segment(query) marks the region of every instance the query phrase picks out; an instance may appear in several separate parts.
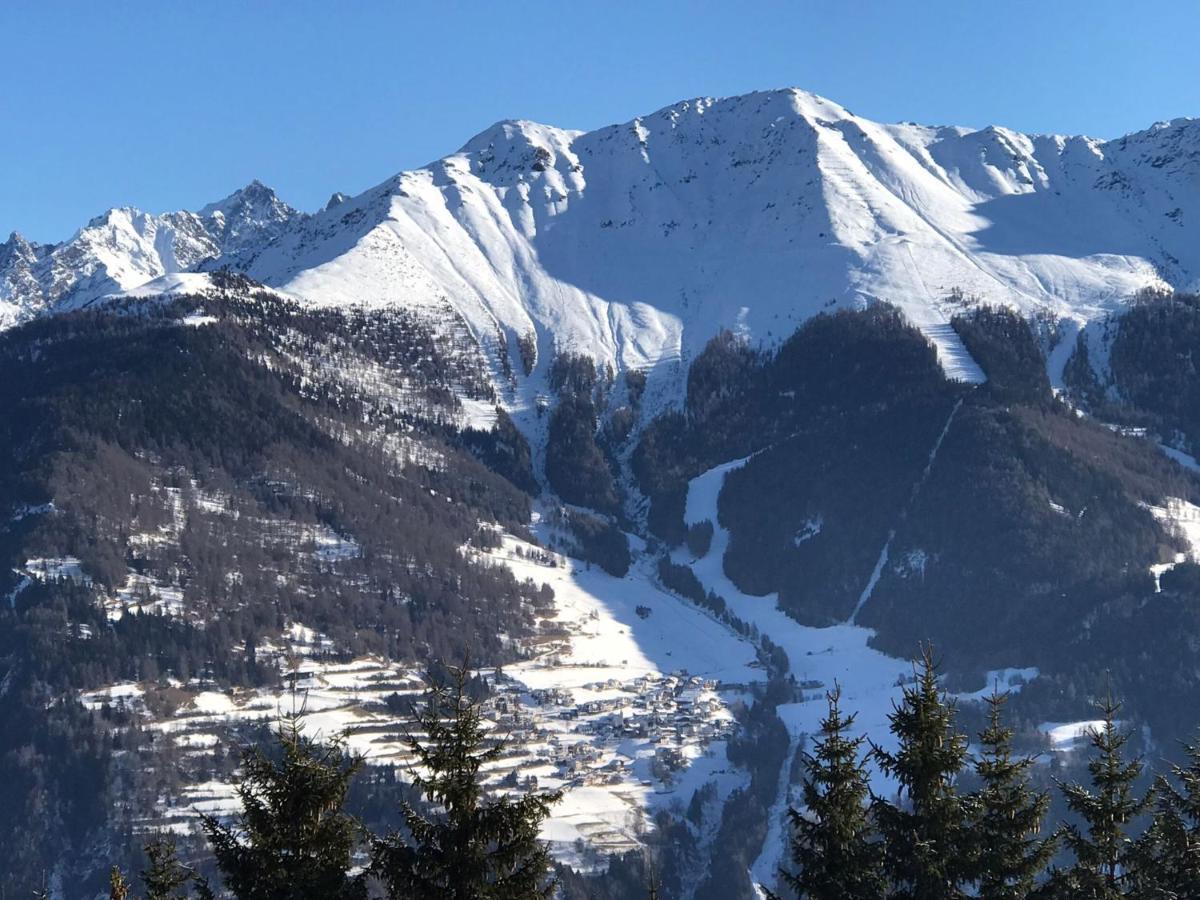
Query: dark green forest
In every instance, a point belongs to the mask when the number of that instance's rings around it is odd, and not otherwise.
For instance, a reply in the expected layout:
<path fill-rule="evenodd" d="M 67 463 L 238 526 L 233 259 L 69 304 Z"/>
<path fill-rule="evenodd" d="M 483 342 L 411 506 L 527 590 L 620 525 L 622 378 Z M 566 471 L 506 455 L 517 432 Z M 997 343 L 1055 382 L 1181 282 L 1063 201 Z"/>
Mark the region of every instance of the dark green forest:
<path fill-rule="evenodd" d="M 714 339 L 692 365 L 684 411 L 665 413 L 647 426 L 633 457 L 633 470 L 650 501 L 649 525 L 668 546 L 684 544 L 683 504 L 688 480 L 726 460 L 753 457 L 727 477 L 719 502 L 720 523 L 732 533 L 725 571 L 741 590 L 753 594 L 779 593 L 781 607 L 806 624 L 825 625 L 847 620 L 885 543 L 890 558 L 857 621 L 876 629 L 875 646 L 901 657 L 919 641 L 935 640 L 950 673 L 969 679 L 1014 661 L 1038 667 L 1042 675 L 1012 705 L 1021 726 L 1074 715 L 1109 672 L 1116 689 L 1163 740 L 1175 740 L 1200 716 L 1193 647 L 1198 643 L 1193 565 L 1180 564 L 1156 585 L 1149 566 L 1170 561 L 1185 545 L 1146 509 L 1173 497 L 1195 502 L 1200 481 L 1161 452 L 1151 436 L 1118 431 L 1051 393 L 1042 353 L 1028 322 L 1010 311 L 980 306 L 952 322 L 989 379 L 974 391 L 945 382 L 929 344 L 891 308 L 880 306 L 815 317 L 773 352 L 755 351 L 727 334 Z M 1166 315 L 1192 315 L 1190 301 L 1162 298 L 1167 312 L 1133 306 L 1112 351 L 1159 373 L 1163 354 L 1129 349 L 1143 325 Z M 662 577 L 678 592 L 716 609 L 723 604 L 665 563 Z M 1179 652 L 1159 653 L 1163 641 Z M 941 436 L 935 465 L 929 456 Z"/>

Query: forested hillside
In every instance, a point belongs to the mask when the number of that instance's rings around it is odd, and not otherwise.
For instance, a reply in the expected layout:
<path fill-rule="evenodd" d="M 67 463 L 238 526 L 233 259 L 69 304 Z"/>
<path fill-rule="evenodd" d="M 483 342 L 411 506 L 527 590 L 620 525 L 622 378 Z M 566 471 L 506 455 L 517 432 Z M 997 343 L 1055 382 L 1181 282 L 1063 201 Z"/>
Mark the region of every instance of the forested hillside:
<path fill-rule="evenodd" d="M 662 415 L 647 427 L 634 457 L 634 470 L 650 500 L 649 526 L 670 545 L 684 542 L 683 501 L 688 481 L 722 462 L 749 457 L 726 476 L 719 506 L 720 523 L 731 533 L 723 568 L 741 591 L 772 596 L 798 622 L 822 626 L 849 621 L 875 628 L 874 645 L 901 657 L 920 641 L 934 640 L 949 667 L 972 679 L 986 671 L 1019 664 L 1037 666 L 1042 676 L 1015 706 L 1053 719 L 1095 688 L 1099 671 L 1109 669 L 1134 708 L 1164 738 L 1188 731 L 1175 714 L 1177 699 L 1162 700 L 1162 682 L 1193 685 L 1189 664 L 1175 656 L 1155 656 L 1151 644 L 1163 618 L 1172 621 L 1172 635 L 1196 635 L 1195 626 L 1181 621 L 1191 564 L 1180 565 L 1157 582 L 1151 568 L 1171 569 L 1178 554 L 1194 552 L 1166 509 L 1200 500 L 1200 483 L 1142 432 L 1121 431 L 1076 410 L 1074 396 L 1053 396 L 1045 374 L 1046 362 L 1030 324 L 1013 312 L 984 306 L 962 313 L 953 323 L 989 378 L 983 386 L 968 388 L 945 381 L 924 338 L 886 307 L 814 318 L 773 353 L 755 352 L 728 334 L 713 340 L 692 366 L 684 410 Z M 1191 310 L 1188 299 L 1162 299 L 1163 310 L 1138 305 L 1122 323 L 1113 352 L 1114 378 L 1131 380 L 1119 361 L 1149 321 Z M 1175 376 L 1177 365 L 1160 352 L 1146 356 L 1160 380 Z M 1126 629 L 1127 646 L 1098 651 L 1110 629 Z M 1151 414 L 1123 391 L 1125 413 Z"/>
<path fill-rule="evenodd" d="M 375 661 L 360 732 L 386 734 L 408 695 L 406 667 L 464 658 L 491 671 L 490 714 L 527 734 L 522 750 L 553 759 L 572 787 L 636 785 L 644 772 L 677 798 L 647 805 L 636 850 L 622 839 L 604 854 L 583 839 L 555 844 L 565 896 L 635 897 L 653 877 L 666 895 L 703 900 L 748 896 L 780 848 L 779 818 L 799 774 L 794 760 L 810 739 L 798 716 L 829 683 L 811 674 L 822 631 L 863 634 L 895 662 L 932 639 L 969 724 L 983 721 L 977 693 L 997 671 L 1023 671 L 1009 708 L 1019 741 L 1036 750 L 1054 722 L 1080 722 L 1101 687 L 1120 693 L 1146 747 L 1182 738 L 1199 718 L 1193 649 L 1200 640 L 1200 570 L 1187 529 L 1200 489 L 1185 452 L 1192 449 L 1185 336 L 1198 306 L 1187 296 L 1142 297 L 1111 329 L 1108 368 L 1095 365 L 1080 337 L 1065 392 L 1051 391 L 1043 333 L 1013 311 L 966 303 L 952 325 L 988 377 L 981 386 L 948 380 L 929 340 L 886 303 L 815 316 L 774 349 L 723 331 L 691 363 L 681 404 L 647 403 L 645 374 L 601 369 L 586 355 L 561 352 L 547 364 L 547 395 L 532 409 L 503 409 L 520 375 L 492 360 L 462 322 L 399 309 L 313 308 L 222 271 L 200 293 L 124 297 L 0 334 L 0 503 L 6 511 L 0 646 L 4 666 L 0 865 L 31 891 L 48 871 L 86 892 L 100 887 L 105 859 L 135 860 L 138 841 L 171 797 L 236 776 L 237 758 L 163 738 L 171 716 L 196 717 L 200 697 L 277 696 L 287 678 Z M 574 733 L 605 747 L 636 737 L 652 747 L 670 709 L 679 746 L 608 763 L 597 749 L 575 761 L 518 711 L 529 689 L 504 681 L 504 667 L 531 664 L 569 672 L 573 642 L 592 640 L 588 627 L 663 642 L 652 672 L 678 671 L 663 685 L 639 675 L 646 724 L 612 726 L 601 698 L 577 704 L 559 687 L 531 692 L 560 721 L 596 714 Z M 665 598 L 745 651 L 758 673 L 705 683 L 686 671 L 693 631 L 661 632 Z M 393 823 L 404 779 L 386 765 L 375 768 L 349 798 L 370 822 Z M 587 577 L 633 615 L 599 626 L 601 608 L 569 622 L 550 581 L 576 592 Z M 689 507 L 697 482 L 725 466 L 713 517 L 698 521 Z M 604 699 L 618 681 L 597 674 L 571 683 Z M 587 569 L 554 576 L 561 550 Z M 247 740 L 262 733 L 250 716 L 230 726 Z M 904 680 L 899 675 L 866 702 L 884 704 Z M 1052 749 L 1054 765 L 1074 770 L 1069 751 Z M 678 712 L 702 696 L 709 717 Z M 700 564 L 717 554 L 723 583 Z"/>
<path fill-rule="evenodd" d="M 529 495 L 475 459 L 497 453 L 492 437 L 463 438 L 460 397 L 492 400 L 470 343 L 449 341 L 400 311 L 309 313 L 243 280 L 230 277 L 206 295 L 124 304 L 38 321 L 0 335 L 0 502 L 9 517 L 0 539 L 7 600 L 0 607 L 0 656 L 4 666 L 0 865 L 16 885 L 29 885 L 66 853 L 84 864 L 94 842 L 112 830 L 114 809 L 138 816 L 165 783 L 189 776 L 186 766 L 129 771 L 121 759 L 152 750 L 103 710 L 85 710 L 74 697 L 113 682 L 271 685 L 280 679 L 279 634 L 296 622 L 329 637 L 329 652 L 344 659 L 370 652 L 398 659 L 472 658 L 498 664 L 513 658 L 518 637 L 534 633 L 553 598 L 544 587 L 518 582 L 507 568 L 480 564 L 461 552 L 487 522 L 521 534 L 529 520 Z M 529 455 L 518 434 L 503 437 L 516 460 Z M 510 462 L 503 474 L 528 484 L 530 475 Z"/>

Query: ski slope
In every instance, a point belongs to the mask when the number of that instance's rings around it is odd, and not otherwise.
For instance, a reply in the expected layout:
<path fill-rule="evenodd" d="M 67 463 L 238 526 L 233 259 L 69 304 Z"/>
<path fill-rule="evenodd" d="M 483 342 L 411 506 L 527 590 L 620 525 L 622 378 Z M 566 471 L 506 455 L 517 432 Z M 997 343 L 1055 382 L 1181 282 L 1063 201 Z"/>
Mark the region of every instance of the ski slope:
<path fill-rule="evenodd" d="M 914 674 L 911 662 L 889 657 L 867 646 L 873 631 L 849 623 L 820 629 L 801 625 L 778 608 L 776 594 L 757 597 L 742 593 L 724 573 L 723 561 L 731 536 L 718 520 L 718 498 L 727 474 L 745 464 L 745 458 L 713 468 L 690 482 L 684 518 L 689 525 L 707 520 L 715 526 L 708 554 L 693 561 L 684 549 L 676 551 L 676 563 L 689 564 L 704 587 L 723 597 L 732 614 L 755 626 L 788 654 L 792 675 L 802 684 L 820 684 L 799 703 L 782 705 L 776 710 L 792 738 L 792 752 L 808 737 L 819 731 L 821 718 L 827 711 L 824 693 L 840 685 L 843 711 L 856 714 L 855 729 L 888 750 L 895 750 L 895 741 L 890 732 L 888 715 L 901 694 L 901 685 Z M 773 887 L 788 838 L 782 817 L 790 800 L 785 776 L 772 809 L 768 835 L 761 854 L 750 869 L 753 882 Z M 882 795 L 892 789 L 878 772 L 872 772 L 873 784 Z"/>

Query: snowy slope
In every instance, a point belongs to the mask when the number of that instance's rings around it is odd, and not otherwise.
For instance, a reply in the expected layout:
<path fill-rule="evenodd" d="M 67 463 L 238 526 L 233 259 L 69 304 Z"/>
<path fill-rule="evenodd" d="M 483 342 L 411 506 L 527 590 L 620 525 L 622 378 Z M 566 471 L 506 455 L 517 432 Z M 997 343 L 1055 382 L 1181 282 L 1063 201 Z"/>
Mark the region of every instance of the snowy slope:
<path fill-rule="evenodd" d="M 418 170 L 401 173 L 355 198 L 337 194 L 314 216 L 298 214 L 257 182 L 198 212 L 155 216 L 130 209 L 110 210 L 60 246 L 33 246 L 16 235 L 0 247 L 0 326 L 177 272 L 225 264 L 319 304 L 401 304 L 463 319 L 494 358 L 535 333 L 543 366 L 555 348 L 583 351 L 615 366 L 647 368 L 691 358 L 718 328 L 733 328 L 769 345 L 819 311 L 887 299 L 929 335 L 951 377 L 977 382 L 983 376 L 946 322 L 964 298 L 976 298 L 1063 320 L 1068 333 L 1119 306 L 1141 286 L 1200 287 L 1200 120 L 1180 119 L 1113 141 L 1022 134 L 1005 129 L 883 125 L 859 117 L 831 101 L 797 90 L 778 90 L 725 99 L 692 99 L 623 124 L 583 133 L 522 121 L 503 121 L 470 140 L 460 151 Z M 682 373 L 670 364 L 655 374 Z"/>
<path fill-rule="evenodd" d="M 1143 285 L 1190 287 L 1200 283 L 1200 243 L 1194 218 L 1200 215 L 1200 121 L 1180 120 L 1114 141 L 1024 135 L 999 128 L 975 130 L 870 123 L 828 100 L 793 89 L 724 99 L 684 101 L 649 116 L 584 134 L 521 121 L 502 122 L 469 141 L 458 153 L 331 206 L 263 250 L 238 259 L 252 276 L 322 303 L 397 303 L 458 311 L 487 346 L 536 331 L 544 360 L 551 346 L 581 350 L 620 367 L 649 367 L 694 355 L 719 327 L 738 329 L 767 344 L 789 335 L 799 322 L 821 310 L 884 299 L 897 304 L 934 341 L 951 376 L 976 381 L 982 376 L 946 323 L 962 295 L 1083 322 L 1114 308 Z"/>
<path fill-rule="evenodd" d="M 888 715 L 901 694 L 901 685 L 913 675 L 912 663 L 883 655 L 867 645 L 873 631 L 849 623 L 823 629 L 802 626 L 778 608 L 776 595 L 759 597 L 743 594 L 725 574 L 723 564 L 730 537 L 718 517 L 718 499 L 728 473 L 748 462 L 742 458 L 714 468 L 689 482 L 685 518 L 689 524 L 706 521 L 715 524 L 710 550 L 701 558 L 692 560 L 684 549 L 675 550 L 675 562 L 690 566 L 705 589 L 721 595 L 733 613 L 766 634 L 788 654 L 792 675 L 803 684 L 812 685 L 803 702 L 780 705 L 778 713 L 791 735 L 793 752 L 798 741 L 819 731 L 821 718 L 827 710 L 823 694 L 840 686 L 845 711 L 857 714 L 856 727 L 885 749 L 895 750 L 895 737 L 890 733 Z M 787 801 L 787 783 L 783 782 L 770 816 L 768 837 L 760 857 L 752 867 L 753 880 L 771 885 L 783 859 L 785 835 L 781 826 Z M 872 772 L 877 792 L 886 797 L 895 788 L 876 772 Z"/>

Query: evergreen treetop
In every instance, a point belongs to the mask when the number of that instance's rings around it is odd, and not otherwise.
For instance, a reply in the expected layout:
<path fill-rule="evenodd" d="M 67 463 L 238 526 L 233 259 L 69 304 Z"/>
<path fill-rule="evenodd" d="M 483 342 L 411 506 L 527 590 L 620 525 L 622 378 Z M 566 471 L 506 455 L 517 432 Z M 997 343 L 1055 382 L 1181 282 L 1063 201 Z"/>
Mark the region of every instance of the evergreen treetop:
<path fill-rule="evenodd" d="M 784 881 L 798 897 L 816 900 L 874 900 L 883 896 L 884 882 L 881 870 L 882 847 L 875 839 L 868 806 L 869 787 L 860 750 L 866 738 L 848 736 L 856 716 L 842 716 L 839 703 L 842 689 L 836 685 L 827 695 L 828 712 L 822 721 L 813 751 L 804 755 L 803 810 L 788 810 L 792 828 L 791 854 L 796 872 L 781 872 Z"/>
<path fill-rule="evenodd" d="M 402 808 L 408 835 L 394 834 L 374 843 L 374 870 L 394 900 L 530 900 L 550 897 L 554 891 L 548 851 L 539 838 L 539 828 L 560 793 L 532 793 L 515 797 L 486 795 L 480 771 L 503 754 L 506 745 L 487 736 L 481 707 L 470 695 L 468 668 L 448 667 L 446 680 L 427 678 L 427 700 L 421 709 L 414 711 L 414 729 L 405 740 L 415 758 L 413 781 L 436 811 L 430 815 L 407 804 Z"/>
<path fill-rule="evenodd" d="M 351 858 L 363 832 L 360 824 L 342 809 L 349 783 L 362 766 L 361 758 L 347 756 L 343 739 L 324 742 L 306 736 L 302 730 L 303 712 L 294 710 L 280 719 L 275 736 L 280 758 L 274 758 L 257 746 L 247 749 L 242 756 L 243 777 L 236 791 L 242 808 L 235 825 L 229 827 L 211 815 L 202 816 L 202 824 L 227 889 L 239 900 L 309 900 L 318 896 L 330 900 L 366 900 L 365 875 L 350 876 Z"/>
<path fill-rule="evenodd" d="M 147 867 L 140 874 L 146 894 L 146 900 L 186 900 L 187 892 L 179 890 L 194 881 L 195 876 L 192 871 L 178 861 L 176 842 L 168 835 L 161 835 L 149 842 L 144 848 L 147 858 Z"/>
<path fill-rule="evenodd" d="M 1013 730 L 1003 724 L 1003 710 L 1008 695 L 997 692 L 988 697 L 988 725 L 980 735 L 981 752 L 974 765 L 982 785 L 976 795 L 977 811 L 972 830 L 976 842 L 977 892 L 981 900 L 1025 900 L 1054 854 L 1056 842 L 1040 836 L 1050 801 L 1048 793 L 1031 791 L 1028 771 L 1035 761 L 1030 757 L 1014 757 L 1012 745 Z"/>
<path fill-rule="evenodd" d="M 1134 863 L 1130 866 L 1127 880 L 1130 894 L 1140 897 L 1167 898 L 1200 897 L 1200 744 L 1185 744 L 1187 764 L 1171 766 L 1175 782 L 1161 775 L 1155 781 L 1155 813 L 1149 828 L 1136 843 L 1133 852 Z"/>
<path fill-rule="evenodd" d="M 1153 800 L 1153 790 L 1140 798 L 1134 791 L 1143 769 L 1141 758 L 1126 759 L 1123 751 L 1130 735 L 1118 727 L 1117 717 L 1121 708 L 1109 691 L 1098 705 L 1102 718 L 1100 727 L 1089 729 L 1089 741 L 1094 753 L 1088 764 L 1090 786 L 1075 783 L 1059 784 L 1067 807 L 1082 821 L 1082 825 L 1068 824 L 1061 830 L 1065 841 L 1075 858 L 1074 864 L 1055 879 L 1064 883 L 1070 896 L 1106 900 L 1123 896 L 1123 884 L 1133 878 L 1131 864 L 1137 864 L 1134 844 L 1126 831 L 1131 823 L 1149 807 Z"/>
<path fill-rule="evenodd" d="M 955 708 L 940 688 L 931 647 L 925 647 L 915 669 L 915 682 L 904 688 L 902 698 L 888 718 L 899 748 L 893 752 L 875 746 L 872 753 L 881 771 L 895 781 L 900 791 L 896 804 L 877 798 L 872 806 L 884 845 L 884 871 L 892 886 L 891 897 L 901 900 L 949 900 L 965 896 L 974 871 L 970 828 L 974 805 L 971 799 L 960 795 L 955 785 L 967 761 L 967 738 L 955 728 Z"/>

